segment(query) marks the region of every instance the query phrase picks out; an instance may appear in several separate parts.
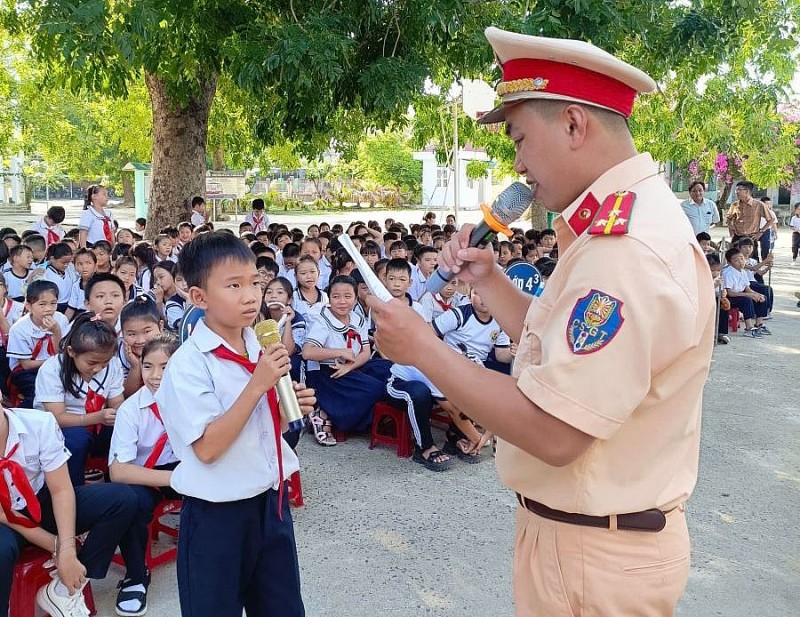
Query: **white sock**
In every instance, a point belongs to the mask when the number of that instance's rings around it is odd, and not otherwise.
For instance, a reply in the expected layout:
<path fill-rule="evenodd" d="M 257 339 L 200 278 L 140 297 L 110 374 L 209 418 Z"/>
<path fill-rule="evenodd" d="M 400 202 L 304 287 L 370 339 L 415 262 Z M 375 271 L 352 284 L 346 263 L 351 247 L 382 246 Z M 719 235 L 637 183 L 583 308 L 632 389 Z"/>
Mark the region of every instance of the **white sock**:
<path fill-rule="evenodd" d="M 142 608 L 139 600 L 135 599 L 131 599 L 119 603 L 118 605 L 122 610 L 131 612 L 138 611 Z M 123 587 L 121 591 L 138 592 L 146 593 L 146 589 L 143 584 L 137 584 L 131 586 Z"/>
<path fill-rule="evenodd" d="M 59 596 L 66 597 L 70 596 L 68 588 L 64 585 L 60 579 L 56 578 L 55 581 L 54 592 Z"/>

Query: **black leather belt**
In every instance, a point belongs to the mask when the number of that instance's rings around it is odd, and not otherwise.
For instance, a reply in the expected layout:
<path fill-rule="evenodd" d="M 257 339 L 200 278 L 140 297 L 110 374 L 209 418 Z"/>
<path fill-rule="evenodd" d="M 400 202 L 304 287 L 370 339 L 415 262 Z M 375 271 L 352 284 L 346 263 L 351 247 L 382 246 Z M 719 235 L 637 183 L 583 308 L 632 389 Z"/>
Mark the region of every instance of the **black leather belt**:
<path fill-rule="evenodd" d="M 576 525 L 611 529 L 611 516 L 594 516 L 574 513 L 570 513 L 552 509 L 545 505 L 517 494 L 518 499 L 521 505 L 533 513 L 550 520 Z M 663 530 L 666 524 L 666 514 L 672 510 L 665 512 L 654 508 L 638 512 L 621 514 L 616 515 L 616 528 L 621 530 L 656 532 Z"/>

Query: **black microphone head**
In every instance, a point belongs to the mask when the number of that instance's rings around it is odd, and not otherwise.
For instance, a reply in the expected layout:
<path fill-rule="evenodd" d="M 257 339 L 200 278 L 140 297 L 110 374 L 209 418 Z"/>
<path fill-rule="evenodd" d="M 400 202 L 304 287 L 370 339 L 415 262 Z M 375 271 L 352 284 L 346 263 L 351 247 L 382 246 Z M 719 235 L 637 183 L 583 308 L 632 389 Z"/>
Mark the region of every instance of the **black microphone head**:
<path fill-rule="evenodd" d="M 533 194 L 530 188 L 526 185 L 520 182 L 514 182 L 500 193 L 492 205 L 491 210 L 493 215 L 496 220 L 506 226 L 520 218 L 533 201 Z"/>

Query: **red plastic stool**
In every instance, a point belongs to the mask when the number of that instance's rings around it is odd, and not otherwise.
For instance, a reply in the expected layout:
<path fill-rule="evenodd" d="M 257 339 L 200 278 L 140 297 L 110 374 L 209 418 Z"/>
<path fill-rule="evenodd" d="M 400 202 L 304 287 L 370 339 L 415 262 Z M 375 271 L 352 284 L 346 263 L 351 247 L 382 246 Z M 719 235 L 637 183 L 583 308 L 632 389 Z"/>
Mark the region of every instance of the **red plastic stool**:
<path fill-rule="evenodd" d="M 290 501 L 290 505 L 297 508 L 305 506 L 304 505 L 301 480 L 299 471 L 297 471 L 292 474 L 288 480 L 288 497 Z"/>
<path fill-rule="evenodd" d="M 450 415 L 446 410 L 439 406 L 436 406 L 431 410 L 430 421 L 439 425 L 446 430 L 452 423 L 452 419 Z"/>
<path fill-rule="evenodd" d="M 343 443 L 347 442 L 347 433 L 338 429 L 334 426 L 332 430 L 333 437 L 336 439 L 337 443 Z"/>
<path fill-rule="evenodd" d="M 739 327 L 739 310 L 735 308 L 729 312 L 729 321 L 728 325 L 729 327 L 729 331 L 733 332 L 737 332 Z"/>
<path fill-rule="evenodd" d="M 14 617 L 36 617 L 38 609 L 35 597 L 39 589 L 51 581 L 50 571 L 54 569 L 52 563 L 48 570 L 45 565 L 51 559 L 51 555 L 40 548 L 32 546 L 26 546 L 22 551 L 14 569 L 10 600 L 10 615 Z M 90 582 L 88 581 L 83 590 L 85 603 L 92 616 L 96 615 L 96 611 Z"/>
<path fill-rule="evenodd" d="M 376 444 L 390 445 L 397 448 L 397 456 L 406 458 L 412 456 L 413 448 L 409 419 L 406 410 L 399 410 L 386 403 L 378 402 L 374 408 L 370 442 L 369 449 L 373 449 Z M 395 435 L 389 435 L 379 432 L 379 427 L 383 418 L 388 418 L 393 421 L 395 428 Z"/>
<path fill-rule="evenodd" d="M 146 563 L 148 570 L 152 571 L 156 568 L 168 562 L 175 561 L 178 549 L 176 545 L 164 551 L 157 556 L 153 556 L 152 549 L 153 542 L 158 541 L 160 532 L 177 539 L 179 533 L 178 529 L 162 523 L 160 519 L 165 515 L 180 509 L 182 504 L 182 500 L 163 500 L 156 507 L 153 513 L 153 518 L 148 527 L 150 538 L 146 551 Z M 120 554 L 115 554 L 113 558 L 114 563 L 124 566 L 124 560 Z"/>

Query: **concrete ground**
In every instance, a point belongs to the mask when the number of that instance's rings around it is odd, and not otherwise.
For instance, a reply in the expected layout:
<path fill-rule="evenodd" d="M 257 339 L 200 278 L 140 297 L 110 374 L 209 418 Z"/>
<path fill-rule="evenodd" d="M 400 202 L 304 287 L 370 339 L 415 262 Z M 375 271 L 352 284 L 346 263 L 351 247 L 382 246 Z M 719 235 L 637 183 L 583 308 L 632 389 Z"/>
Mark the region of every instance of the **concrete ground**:
<path fill-rule="evenodd" d="M 434 474 L 382 447 L 369 451 L 366 437 L 355 436 L 334 448 L 322 449 L 306 436 L 299 445 L 306 506 L 294 511 L 305 606 L 309 617 L 354 617 L 430 615 L 460 617 L 467 613 L 512 615 L 510 572 L 515 498 L 499 484 L 492 460 L 471 467 L 460 463 L 446 473 Z M 775 617 L 800 614 L 800 528 L 795 521 L 800 504 L 800 410 L 796 375 L 800 366 L 800 310 L 793 292 L 800 291 L 800 266 L 790 267 L 788 233 L 782 229 L 776 250 L 776 265 L 771 279 L 776 295 L 772 335 L 756 341 L 733 335 L 731 345 L 716 347 L 705 397 L 700 479 L 687 511 L 693 543 L 693 564 L 687 591 L 677 613 L 682 617 Z M 162 617 L 179 615 L 174 563 L 156 570 L 151 587 L 149 615 Z M 113 602 L 122 569 L 114 565 L 106 580 L 94 584 L 100 616 L 113 616 Z M 420 219 L 420 211 L 395 216 L 409 222 Z M 331 222 L 353 218 L 346 214 L 324 217 Z M 289 224 L 313 220 L 302 216 Z M 376 213 L 381 221 L 388 213 Z"/>

